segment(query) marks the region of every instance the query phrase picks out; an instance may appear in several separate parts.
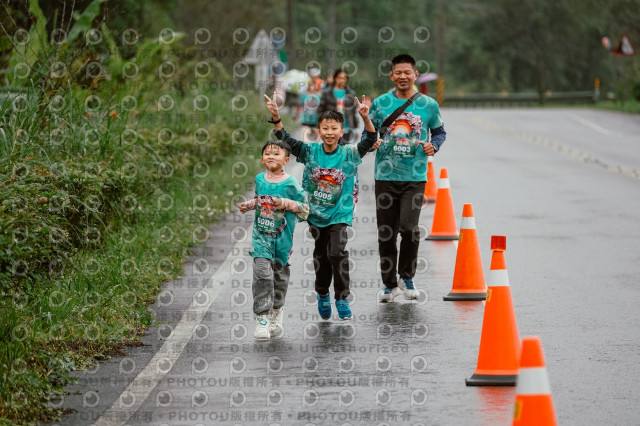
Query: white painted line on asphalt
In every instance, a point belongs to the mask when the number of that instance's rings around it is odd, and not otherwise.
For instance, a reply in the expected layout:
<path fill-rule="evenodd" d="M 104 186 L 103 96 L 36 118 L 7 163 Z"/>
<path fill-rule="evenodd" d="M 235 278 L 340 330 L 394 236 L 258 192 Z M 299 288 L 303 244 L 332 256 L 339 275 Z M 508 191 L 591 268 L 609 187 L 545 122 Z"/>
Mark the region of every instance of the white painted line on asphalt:
<path fill-rule="evenodd" d="M 576 114 L 571 113 L 567 114 L 573 119 L 578 122 L 606 136 L 614 136 L 618 137 L 621 136 L 619 133 L 610 131 L 588 120 L 583 118 Z"/>
<path fill-rule="evenodd" d="M 640 169 L 635 169 L 607 163 L 599 157 L 582 151 L 559 141 L 544 137 L 527 132 L 501 127 L 496 124 L 485 119 L 484 117 L 472 117 L 472 121 L 484 126 L 489 129 L 498 133 L 518 137 L 531 142 L 535 144 L 563 154 L 569 157 L 584 163 L 591 163 L 599 166 L 608 171 L 634 178 L 640 180 Z M 620 136 L 617 132 L 613 135 Z"/>
<path fill-rule="evenodd" d="M 222 286 L 231 279 L 232 262 L 236 258 L 232 253 L 244 253 L 246 248 L 250 246 L 251 239 L 249 235 L 243 240 L 236 242 L 232 247 L 224 261 L 212 276 L 206 281 L 205 286 L 194 294 L 193 301 L 184 313 L 181 319 L 162 346 L 145 367 L 132 381 L 124 391 L 93 425 L 98 426 L 104 426 L 125 425 L 141 406 L 165 375 L 170 371 L 191 338 L 197 325 L 201 323 L 205 315 L 218 295 Z"/>

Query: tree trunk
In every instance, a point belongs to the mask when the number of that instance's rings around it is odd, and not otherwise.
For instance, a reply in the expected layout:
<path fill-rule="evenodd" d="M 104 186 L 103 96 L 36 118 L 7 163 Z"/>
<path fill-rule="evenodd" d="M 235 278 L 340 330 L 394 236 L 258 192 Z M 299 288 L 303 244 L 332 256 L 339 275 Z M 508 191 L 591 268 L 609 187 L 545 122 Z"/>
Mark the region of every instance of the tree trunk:
<path fill-rule="evenodd" d="M 329 0 L 328 9 L 328 47 L 327 45 L 328 53 L 328 71 L 332 73 L 335 69 L 335 42 L 336 20 L 336 0 Z"/>
<path fill-rule="evenodd" d="M 293 0 L 287 0 L 286 8 L 287 8 L 286 35 L 286 47 L 288 54 L 289 69 L 293 69 L 296 68 L 295 48 L 294 37 L 294 31 L 295 27 L 294 20 L 294 5 Z"/>

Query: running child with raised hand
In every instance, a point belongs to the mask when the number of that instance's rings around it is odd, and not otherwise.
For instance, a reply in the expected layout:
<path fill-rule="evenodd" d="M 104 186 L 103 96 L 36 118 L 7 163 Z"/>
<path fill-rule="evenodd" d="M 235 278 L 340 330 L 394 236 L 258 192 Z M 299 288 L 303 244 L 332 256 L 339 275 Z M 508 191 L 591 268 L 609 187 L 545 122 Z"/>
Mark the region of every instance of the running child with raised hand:
<path fill-rule="evenodd" d="M 328 319 L 332 316 L 329 290 L 333 278 L 335 303 L 340 319 L 346 320 L 352 317 L 348 299 L 350 283 L 348 253 L 345 248 L 347 240 L 347 227 L 352 225 L 354 204 L 353 195 L 354 178 L 358 166 L 366 154 L 378 141 L 377 135 L 368 114 L 369 107 L 356 98 L 358 111 L 364 122 L 367 137 L 358 143 L 349 145 L 339 145 L 339 140 L 344 134 L 344 118 L 341 113 L 334 111 L 326 111 L 318 117 L 319 134 L 323 143 L 307 143 L 294 139 L 282 127 L 275 92 L 272 99 L 265 95 L 277 137 L 289 145 L 298 162 L 305 164 L 302 187 L 308 193 L 310 209 L 308 219 L 310 231 L 315 241 L 313 256 L 316 276 L 315 289 L 317 293 L 318 309 L 321 318 Z"/>
<path fill-rule="evenodd" d="M 267 170 L 255 177 L 255 198 L 238 205 L 239 209 L 242 213 L 256 209 L 252 235 L 253 279 L 252 286 L 254 315 L 256 320 L 254 338 L 265 339 L 281 337 L 284 332 L 283 323 L 283 309 L 290 276 L 289 259 L 293 243 L 292 237 L 296 223 L 307 218 L 309 211 L 309 206 L 306 195 L 297 180 L 286 173 L 283 167 L 289 162 L 290 146 L 279 140 L 270 140 L 262 147 L 262 162 Z"/>

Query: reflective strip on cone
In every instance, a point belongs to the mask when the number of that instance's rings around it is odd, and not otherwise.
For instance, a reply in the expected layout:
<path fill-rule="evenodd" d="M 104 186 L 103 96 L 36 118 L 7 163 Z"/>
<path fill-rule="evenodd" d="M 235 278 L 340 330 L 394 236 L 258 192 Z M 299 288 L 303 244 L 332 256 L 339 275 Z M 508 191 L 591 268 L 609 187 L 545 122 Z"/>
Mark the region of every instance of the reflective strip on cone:
<path fill-rule="evenodd" d="M 509 282 L 508 273 L 506 269 L 500 270 L 490 270 L 487 279 L 487 287 L 500 287 L 505 286 L 510 287 Z"/>
<path fill-rule="evenodd" d="M 551 393 L 550 385 L 546 369 L 546 367 L 538 367 L 534 368 L 521 368 L 519 371 L 519 375 L 517 380 L 516 395 L 550 395 Z"/>
<path fill-rule="evenodd" d="M 473 217 L 463 217 L 461 222 L 461 226 L 460 229 L 476 229 L 475 218 Z"/>
<path fill-rule="evenodd" d="M 450 183 L 449 178 L 441 178 L 439 182 L 438 189 L 438 190 L 443 189 L 449 189 L 450 187 Z"/>

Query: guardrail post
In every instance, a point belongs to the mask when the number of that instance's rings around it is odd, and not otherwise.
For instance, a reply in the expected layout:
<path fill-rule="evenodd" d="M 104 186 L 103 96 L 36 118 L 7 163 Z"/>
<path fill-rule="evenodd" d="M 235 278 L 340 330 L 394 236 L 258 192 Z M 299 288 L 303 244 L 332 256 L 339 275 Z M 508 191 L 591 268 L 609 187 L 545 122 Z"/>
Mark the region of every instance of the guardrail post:
<path fill-rule="evenodd" d="M 444 103 L 444 80 L 442 76 L 437 77 L 437 89 L 436 100 L 440 107 L 442 107 Z"/>

